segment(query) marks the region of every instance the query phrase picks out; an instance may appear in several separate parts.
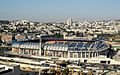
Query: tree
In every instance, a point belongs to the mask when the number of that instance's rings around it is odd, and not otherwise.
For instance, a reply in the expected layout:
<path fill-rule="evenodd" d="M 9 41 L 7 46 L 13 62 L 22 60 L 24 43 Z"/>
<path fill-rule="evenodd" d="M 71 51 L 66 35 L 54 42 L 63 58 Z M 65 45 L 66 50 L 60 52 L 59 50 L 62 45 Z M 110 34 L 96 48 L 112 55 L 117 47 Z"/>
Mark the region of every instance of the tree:
<path fill-rule="evenodd" d="M 82 75 L 82 71 L 80 71 L 79 70 L 78 75 Z"/>
<path fill-rule="evenodd" d="M 65 68 L 62 73 L 64 75 L 68 75 L 69 73 L 70 72 L 68 68 Z"/>
<path fill-rule="evenodd" d="M 56 75 L 60 75 L 61 74 L 61 70 L 59 69 L 56 70 Z"/>
<path fill-rule="evenodd" d="M 92 70 L 89 70 L 88 74 L 86 75 L 94 75 Z"/>
<path fill-rule="evenodd" d="M 53 68 L 49 71 L 51 71 L 53 75 L 55 74 L 56 75 L 60 75 L 61 74 L 61 70 L 59 69 L 55 70 L 55 68 Z"/>
<path fill-rule="evenodd" d="M 69 75 L 73 75 L 74 71 L 73 67 L 71 70 L 70 68 Z"/>
<path fill-rule="evenodd" d="M 52 74 L 52 75 L 56 75 L 56 71 L 55 68 L 51 68 L 50 71 Z"/>
<path fill-rule="evenodd" d="M 41 71 L 45 74 L 50 70 L 48 69 L 44 69 Z"/>

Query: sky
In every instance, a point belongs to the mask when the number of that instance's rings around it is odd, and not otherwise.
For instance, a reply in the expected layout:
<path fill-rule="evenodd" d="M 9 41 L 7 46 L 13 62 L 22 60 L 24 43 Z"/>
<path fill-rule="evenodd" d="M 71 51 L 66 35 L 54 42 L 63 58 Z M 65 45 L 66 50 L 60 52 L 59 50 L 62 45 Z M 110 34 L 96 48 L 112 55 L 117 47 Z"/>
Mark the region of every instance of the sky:
<path fill-rule="evenodd" d="M 0 0 L 0 19 L 11 20 L 22 20 L 39 21 L 63 21 L 68 19 L 69 18 L 73 18 L 73 20 L 78 20 L 76 21 L 83 20 L 94 20 L 111 19 L 120 19 L 120 0 Z"/>

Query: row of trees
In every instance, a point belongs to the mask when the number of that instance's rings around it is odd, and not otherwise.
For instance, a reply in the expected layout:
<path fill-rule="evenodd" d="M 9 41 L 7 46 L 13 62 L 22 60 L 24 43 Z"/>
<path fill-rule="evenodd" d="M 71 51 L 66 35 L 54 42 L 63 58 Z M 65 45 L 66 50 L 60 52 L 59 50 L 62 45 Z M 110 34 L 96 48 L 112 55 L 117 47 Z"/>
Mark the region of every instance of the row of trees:
<path fill-rule="evenodd" d="M 49 70 L 49 69 L 44 69 L 44 70 L 42 70 L 42 73 L 45 75 L 46 74 L 48 73 L 48 71 L 49 71 L 49 73 L 51 73 L 51 75 L 94 75 L 94 74 L 92 70 L 89 70 L 89 72 L 86 74 L 82 72 L 81 70 L 77 72 L 76 73 L 74 72 L 74 69 L 65 68 L 64 70 L 62 70 L 59 68 L 56 71 L 55 68 L 53 68 Z M 74 73 L 75 73 L 75 74 Z"/>

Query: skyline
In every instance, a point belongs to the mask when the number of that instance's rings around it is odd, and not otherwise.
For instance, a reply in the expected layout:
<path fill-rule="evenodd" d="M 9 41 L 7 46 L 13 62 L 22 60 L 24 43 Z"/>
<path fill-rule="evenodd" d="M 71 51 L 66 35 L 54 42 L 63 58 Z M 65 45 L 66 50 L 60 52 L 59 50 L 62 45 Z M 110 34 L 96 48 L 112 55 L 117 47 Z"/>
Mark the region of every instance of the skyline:
<path fill-rule="evenodd" d="M 17 20 L 23 20 L 40 21 L 44 21 L 42 22 L 49 21 L 63 21 L 69 18 L 73 18 L 73 20 L 78 20 L 76 21 L 83 20 L 93 20 L 110 19 L 120 19 L 120 14 L 119 16 L 120 10 L 119 11 L 120 5 L 119 6 L 120 1 L 118 0 L 86 0 L 0 0 L 0 19 Z"/>

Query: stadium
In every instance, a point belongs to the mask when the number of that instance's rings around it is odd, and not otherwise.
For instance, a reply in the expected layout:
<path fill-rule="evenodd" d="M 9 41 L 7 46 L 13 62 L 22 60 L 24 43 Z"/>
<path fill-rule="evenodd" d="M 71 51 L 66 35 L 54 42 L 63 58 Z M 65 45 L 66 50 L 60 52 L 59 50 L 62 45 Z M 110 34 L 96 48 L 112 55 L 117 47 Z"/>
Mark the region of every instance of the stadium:
<path fill-rule="evenodd" d="M 12 47 L 12 51 L 24 56 L 33 56 L 31 55 L 40 56 L 52 57 L 65 58 L 70 58 L 85 59 L 96 57 L 102 56 L 101 55 L 106 57 L 109 58 L 111 57 L 111 54 L 110 45 L 104 42 L 105 41 L 100 41 L 86 40 L 70 39 L 66 39 L 50 38 L 42 38 L 41 40 L 37 39 L 38 40 L 22 40 L 21 42 L 21 40 L 14 42 L 13 41 Z"/>

